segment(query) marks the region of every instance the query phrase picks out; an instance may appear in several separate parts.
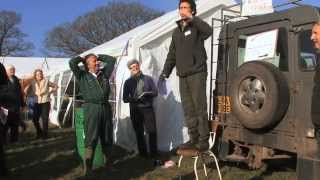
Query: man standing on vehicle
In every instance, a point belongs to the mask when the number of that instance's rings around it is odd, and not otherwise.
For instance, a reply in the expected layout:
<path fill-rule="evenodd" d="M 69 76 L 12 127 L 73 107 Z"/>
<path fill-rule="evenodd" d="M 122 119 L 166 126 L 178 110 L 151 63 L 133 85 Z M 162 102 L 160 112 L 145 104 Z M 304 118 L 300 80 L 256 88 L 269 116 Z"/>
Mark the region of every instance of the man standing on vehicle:
<path fill-rule="evenodd" d="M 179 84 L 182 106 L 184 111 L 185 123 L 188 128 L 188 133 L 191 140 L 186 143 L 181 145 L 179 149 L 193 149 L 195 148 L 201 151 L 208 150 L 209 144 L 208 145 L 209 132 L 207 108 L 206 83 L 207 77 L 207 63 L 206 65 L 207 55 L 204 45 L 204 41 L 212 35 L 212 28 L 205 22 L 196 16 L 196 3 L 192 0 L 180 0 L 179 5 L 179 12 L 181 20 L 177 21 L 177 28 L 173 31 L 172 40 L 165 64 L 162 72 L 159 78 L 160 83 L 170 76 L 174 67 L 176 67 L 177 74 L 179 77 Z"/>
<path fill-rule="evenodd" d="M 315 73 L 314 80 L 314 85 L 312 98 L 311 115 L 314 126 L 315 132 L 315 137 L 317 141 L 318 145 L 318 154 L 320 157 L 320 109 L 319 111 L 320 103 L 320 67 L 319 60 L 318 60 Z M 316 49 L 318 55 L 320 51 L 320 21 L 316 23 L 315 23 L 312 29 L 311 40 L 312 40 L 314 44 L 314 48 Z"/>

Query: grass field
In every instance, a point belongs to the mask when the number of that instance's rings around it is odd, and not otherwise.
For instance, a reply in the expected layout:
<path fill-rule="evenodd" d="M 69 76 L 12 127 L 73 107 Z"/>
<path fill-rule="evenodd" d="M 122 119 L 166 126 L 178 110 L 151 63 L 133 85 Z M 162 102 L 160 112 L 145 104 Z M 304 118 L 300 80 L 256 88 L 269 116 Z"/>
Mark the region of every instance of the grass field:
<path fill-rule="evenodd" d="M 193 163 L 192 159 L 188 159 L 184 160 L 181 168 L 174 167 L 166 169 L 158 166 L 154 166 L 153 160 L 141 158 L 118 147 L 114 147 L 116 160 L 112 169 L 102 168 L 96 169 L 93 173 L 86 177 L 82 177 L 82 169 L 81 162 L 75 150 L 75 132 L 71 129 L 62 129 L 54 128 L 50 129 L 50 138 L 46 140 L 33 140 L 34 132 L 32 128 L 28 128 L 26 132 L 22 134 L 20 142 L 16 144 L 8 145 L 6 149 L 8 164 L 12 175 L 6 179 L 40 180 L 57 179 L 61 180 L 68 179 L 127 180 L 127 179 L 156 180 L 164 180 L 177 179 L 188 180 L 195 179 L 193 172 Z M 294 179 L 295 176 L 294 161 L 289 161 L 285 162 L 271 162 L 264 168 L 256 171 L 248 170 L 246 166 L 242 164 L 236 164 L 220 162 L 222 175 L 224 180 L 258 180 L 262 179 L 271 180 L 283 180 Z M 217 172 L 213 164 L 210 164 L 208 170 L 209 180 L 218 179 Z M 178 158 L 175 154 L 164 154 L 163 157 L 177 162 Z M 203 171 L 199 165 L 199 175 L 200 179 L 206 179 Z"/>

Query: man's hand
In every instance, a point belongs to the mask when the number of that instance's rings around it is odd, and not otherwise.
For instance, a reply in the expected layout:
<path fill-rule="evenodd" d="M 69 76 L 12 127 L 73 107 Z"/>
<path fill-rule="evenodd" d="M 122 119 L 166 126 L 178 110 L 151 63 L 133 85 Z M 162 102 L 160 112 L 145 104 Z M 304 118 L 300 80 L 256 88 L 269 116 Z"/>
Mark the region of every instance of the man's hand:
<path fill-rule="evenodd" d="M 158 79 L 159 79 L 159 82 L 162 82 L 166 80 L 166 75 L 162 74 L 161 74 Z"/>
<path fill-rule="evenodd" d="M 138 99 L 133 97 L 129 97 L 129 103 L 137 103 L 138 101 Z"/>
<path fill-rule="evenodd" d="M 163 95 L 167 94 L 166 81 L 165 83 L 166 77 L 166 75 L 165 74 L 161 74 L 159 77 L 157 85 L 159 94 Z"/>

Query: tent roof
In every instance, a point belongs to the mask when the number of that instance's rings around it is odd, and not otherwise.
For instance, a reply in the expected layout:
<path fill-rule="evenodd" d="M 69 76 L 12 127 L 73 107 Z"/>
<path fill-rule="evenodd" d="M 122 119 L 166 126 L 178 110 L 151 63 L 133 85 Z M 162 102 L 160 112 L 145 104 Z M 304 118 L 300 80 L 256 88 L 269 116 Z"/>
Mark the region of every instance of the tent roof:
<path fill-rule="evenodd" d="M 92 53 L 101 54 L 108 54 L 114 56 L 118 56 L 122 55 L 123 50 L 125 47 L 128 41 L 135 41 L 135 43 L 130 43 L 129 46 L 133 45 L 138 47 L 159 37 L 164 34 L 171 32 L 176 26 L 175 22 L 180 18 L 177 10 L 175 10 L 164 14 L 164 15 L 153 20 L 147 23 L 137 27 L 107 42 L 89 50 L 83 53 L 84 54 Z M 218 8 L 237 3 L 233 0 L 197 0 L 197 12 L 198 12 L 197 16 L 201 16 L 205 15 L 209 11 Z"/>
<path fill-rule="evenodd" d="M 15 66 L 16 70 L 16 75 L 19 77 L 32 74 L 35 69 L 39 68 L 43 70 L 45 75 L 48 75 L 69 70 L 69 66 L 68 64 L 69 58 L 51 58 L 31 57 L 0 57 L 0 62 L 1 62 L 5 65 L 10 65 L 8 64 Z"/>

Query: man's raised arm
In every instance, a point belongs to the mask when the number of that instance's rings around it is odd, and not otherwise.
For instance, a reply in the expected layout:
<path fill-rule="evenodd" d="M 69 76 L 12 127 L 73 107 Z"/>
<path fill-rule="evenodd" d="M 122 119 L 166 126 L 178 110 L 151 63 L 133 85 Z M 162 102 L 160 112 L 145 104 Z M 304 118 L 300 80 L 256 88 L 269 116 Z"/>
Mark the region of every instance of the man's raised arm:
<path fill-rule="evenodd" d="M 83 70 L 80 69 L 79 64 L 81 62 L 83 62 L 83 58 L 79 57 L 81 56 L 76 56 L 78 57 L 72 58 L 69 62 L 69 66 L 72 72 L 74 73 L 75 77 L 79 79 L 80 78 L 82 73 L 83 73 Z"/>
<path fill-rule="evenodd" d="M 99 54 L 98 56 L 98 60 L 104 63 L 105 63 L 103 70 L 103 72 L 107 77 L 111 77 L 110 76 L 114 68 L 115 62 L 116 62 L 116 58 L 112 56 Z"/>

